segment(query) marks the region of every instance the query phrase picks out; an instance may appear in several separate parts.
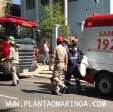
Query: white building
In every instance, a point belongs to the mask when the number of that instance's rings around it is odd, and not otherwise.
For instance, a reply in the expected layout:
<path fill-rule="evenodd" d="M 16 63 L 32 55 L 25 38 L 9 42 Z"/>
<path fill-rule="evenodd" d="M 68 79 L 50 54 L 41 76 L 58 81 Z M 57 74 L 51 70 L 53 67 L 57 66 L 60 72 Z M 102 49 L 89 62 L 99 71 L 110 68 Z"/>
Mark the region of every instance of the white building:
<path fill-rule="evenodd" d="M 70 26 L 71 30 L 71 32 L 75 34 L 75 33 L 79 34 L 81 30 L 81 26 L 84 20 L 88 15 L 92 15 L 94 12 L 97 13 L 113 13 L 113 0 L 99 0 L 98 6 L 95 2 L 95 0 L 68 0 L 68 22 Z M 47 3 L 51 4 L 53 2 L 51 1 L 56 1 L 54 0 L 21 0 L 22 7 L 21 10 L 22 10 L 21 13 L 23 17 L 26 17 L 32 20 L 36 20 L 37 22 L 40 21 L 41 16 L 42 14 L 41 9 L 41 5 L 43 4 L 47 4 Z"/>

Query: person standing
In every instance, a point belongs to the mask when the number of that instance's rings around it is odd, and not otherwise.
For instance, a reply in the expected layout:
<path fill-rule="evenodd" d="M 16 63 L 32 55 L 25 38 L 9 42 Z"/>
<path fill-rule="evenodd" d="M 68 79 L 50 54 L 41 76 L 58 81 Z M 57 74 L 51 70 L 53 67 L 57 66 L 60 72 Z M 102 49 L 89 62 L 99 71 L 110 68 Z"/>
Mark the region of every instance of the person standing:
<path fill-rule="evenodd" d="M 44 62 L 44 64 L 48 64 L 49 62 L 49 51 L 48 42 L 46 41 L 44 41 L 43 47 L 45 55 Z"/>
<path fill-rule="evenodd" d="M 65 73 L 65 82 L 66 86 L 70 86 L 71 85 L 70 80 L 72 75 L 73 75 L 75 79 L 80 76 L 80 73 L 78 69 L 80 57 L 80 55 L 76 48 L 74 47 L 73 47 L 69 49 L 68 56 L 68 60 L 67 71 Z"/>
<path fill-rule="evenodd" d="M 67 86 L 71 86 L 70 80 L 72 75 L 73 75 L 76 81 L 76 86 L 78 91 L 82 91 L 83 89 L 80 84 L 80 79 L 82 79 L 82 76 L 80 71 L 79 70 L 81 64 L 82 58 L 83 60 L 83 55 L 84 55 L 82 51 L 80 50 L 79 45 L 79 41 L 77 37 L 75 39 L 71 41 L 71 43 L 69 47 L 68 58 L 68 65 L 67 70 L 65 74 L 65 85 Z"/>
<path fill-rule="evenodd" d="M 67 68 L 67 65 L 68 57 L 66 49 L 62 46 L 62 44 L 64 40 L 65 39 L 61 36 L 60 35 L 57 39 L 57 45 L 54 50 L 54 53 L 53 54 L 51 63 L 49 67 L 51 71 L 51 66 L 54 62 L 53 74 L 52 75 L 51 81 L 53 85 L 54 89 L 53 87 L 53 91 L 56 93 L 54 94 L 61 95 L 62 95 L 66 89 L 66 87 L 62 80 L 62 75 L 64 74 L 64 70 L 68 69 Z"/>
<path fill-rule="evenodd" d="M 10 42 L 11 45 L 9 58 L 10 62 L 10 66 L 12 77 L 12 82 L 13 84 L 11 85 L 15 86 L 19 83 L 19 79 L 16 72 L 17 66 L 17 65 L 19 62 L 19 55 L 17 46 L 15 44 L 15 40 L 13 36 L 9 36 L 8 38 Z"/>

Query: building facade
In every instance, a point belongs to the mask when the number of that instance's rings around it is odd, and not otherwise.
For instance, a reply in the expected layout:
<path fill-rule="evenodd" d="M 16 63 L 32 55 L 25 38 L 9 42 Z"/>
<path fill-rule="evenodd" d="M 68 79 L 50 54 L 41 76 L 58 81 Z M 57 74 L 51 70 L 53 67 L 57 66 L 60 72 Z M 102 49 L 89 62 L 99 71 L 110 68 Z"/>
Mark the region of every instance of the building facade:
<path fill-rule="evenodd" d="M 95 0 L 68 0 L 68 23 L 70 27 L 72 33 L 75 34 L 79 35 L 80 34 L 83 23 L 83 22 L 87 16 L 91 15 L 95 12 L 96 13 L 113 13 L 113 0 L 97 0 L 100 2 L 96 3 Z M 37 22 L 40 21 L 41 15 L 42 15 L 41 6 L 43 5 L 50 4 L 50 5 L 56 0 L 21 0 L 21 6 L 22 4 L 21 11 L 21 16 L 25 17 L 31 20 L 36 20 Z M 64 1 L 66 0 L 61 0 Z"/>
<path fill-rule="evenodd" d="M 10 11 L 10 13 L 11 15 L 20 17 L 21 15 L 21 6 L 17 4 L 11 4 Z"/>

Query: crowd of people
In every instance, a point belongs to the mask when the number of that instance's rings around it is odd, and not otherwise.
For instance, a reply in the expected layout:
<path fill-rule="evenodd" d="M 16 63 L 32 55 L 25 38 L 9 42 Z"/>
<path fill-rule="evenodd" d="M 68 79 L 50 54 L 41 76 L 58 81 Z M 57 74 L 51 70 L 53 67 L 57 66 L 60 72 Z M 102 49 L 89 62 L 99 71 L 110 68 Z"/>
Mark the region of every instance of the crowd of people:
<path fill-rule="evenodd" d="M 65 44 L 64 42 L 64 38 L 61 36 L 60 35 L 57 39 L 57 45 L 54 50 L 52 57 L 52 59 L 49 66 L 49 67 L 51 71 L 51 66 L 54 64 L 53 74 L 52 75 L 51 82 L 53 86 L 53 89 L 51 90 L 53 94 L 61 95 L 66 92 L 67 88 L 70 86 L 71 86 L 70 80 L 72 76 L 73 75 L 76 80 L 76 86 L 78 91 L 84 90 L 83 89 L 80 84 L 80 81 L 79 81 L 83 76 L 86 72 L 86 70 L 83 74 L 81 71 L 83 70 L 79 70 L 79 68 L 85 66 L 85 68 L 88 64 L 86 57 L 85 58 L 84 64 L 86 65 L 82 65 L 83 63 L 82 64 L 84 57 L 84 53 L 80 50 L 79 45 L 79 41 L 77 37 L 74 40 L 73 38 L 69 44 L 65 39 Z M 63 74 L 65 78 L 63 82 L 62 78 Z"/>
<path fill-rule="evenodd" d="M 62 95 L 66 91 L 69 86 L 71 86 L 71 80 L 70 82 L 72 75 L 76 80 L 76 86 L 78 91 L 82 89 L 80 85 L 80 81 L 79 81 L 84 75 L 85 77 L 86 72 L 85 70 L 88 64 L 87 57 L 85 57 L 84 53 L 80 50 L 79 45 L 79 41 L 77 37 L 76 37 L 69 42 L 62 37 L 63 36 L 58 36 L 57 41 L 57 45 L 54 49 L 54 53 L 53 51 L 51 61 L 49 55 L 50 51 L 47 40 L 46 42 L 45 40 L 43 44 L 43 48 L 45 56 L 45 57 L 43 61 L 44 64 L 48 64 L 49 66 L 50 71 L 51 69 L 53 72 L 51 79 L 50 78 L 53 88 L 52 90 L 51 90 L 53 94 Z M 12 76 L 12 85 L 15 86 L 19 83 L 19 79 L 17 74 L 16 73 L 16 67 L 19 62 L 19 60 L 18 47 L 16 46 L 14 37 L 10 36 L 6 39 L 9 41 L 10 47 L 10 54 L 8 58 L 9 60 L 10 68 Z M 63 74 L 65 78 L 63 82 L 62 78 Z M 53 71 L 50 67 L 52 66 L 54 65 Z M 84 70 L 82 69 L 83 67 L 84 69 Z M 85 63 L 85 67 L 84 65 Z"/>

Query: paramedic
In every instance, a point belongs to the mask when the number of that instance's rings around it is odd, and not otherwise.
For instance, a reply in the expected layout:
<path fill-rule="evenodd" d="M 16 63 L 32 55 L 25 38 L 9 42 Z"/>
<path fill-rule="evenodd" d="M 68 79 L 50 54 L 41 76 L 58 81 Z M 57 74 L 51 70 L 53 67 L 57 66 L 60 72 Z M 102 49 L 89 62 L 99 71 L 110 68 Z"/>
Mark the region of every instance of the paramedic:
<path fill-rule="evenodd" d="M 62 46 L 62 44 L 64 40 L 65 39 L 61 36 L 58 36 L 57 41 L 57 45 L 54 50 L 53 57 L 52 55 L 52 60 L 49 67 L 50 67 L 51 70 L 51 64 L 55 63 L 54 64 L 54 67 L 52 76 L 51 81 L 53 85 L 54 89 L 53 87 L 54 90 L 52 92 L 54 91 L 55 94 L 60 95 L 61 95 L 65 92 L 66 88 L 66 87 L 62 80 L 62 75 L 64 75 L 64 71 L 67 69 L 67 65 L 68 57 L 66 49 Z"/>

